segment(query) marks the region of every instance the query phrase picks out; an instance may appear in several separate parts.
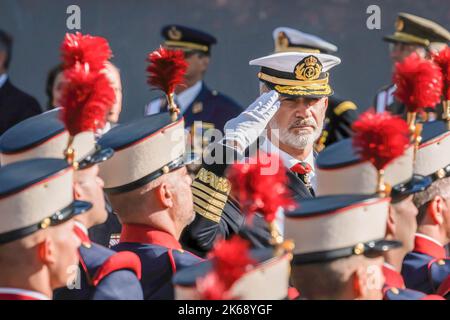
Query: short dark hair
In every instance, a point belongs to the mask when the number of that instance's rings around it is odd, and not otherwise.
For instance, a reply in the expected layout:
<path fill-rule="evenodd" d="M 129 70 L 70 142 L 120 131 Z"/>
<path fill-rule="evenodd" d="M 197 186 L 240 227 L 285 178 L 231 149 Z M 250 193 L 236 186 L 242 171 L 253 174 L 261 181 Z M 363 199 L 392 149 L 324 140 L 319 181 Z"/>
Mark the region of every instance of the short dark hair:
<path fill-rule="evenodd" d="M 6 69 L 10 68 L 9 67 L 12 55 L 13 38 L 7 33 L 3 30 L 0 29 L 0 51 L 5 51 L 7 55 L 7 56 L 4 67 Z"/>
<path fill-rule="evenodd" d="M 48 98 L 47 109 L 48 110 L 55 108 L 56 106 L 53 105 L 53 87 L 56 79 L 59 74 L 63 71 L 63 67 L 62 64 L 58 64 L 50 70 L 47 76 L 46 87 L 46 94 Z"/>

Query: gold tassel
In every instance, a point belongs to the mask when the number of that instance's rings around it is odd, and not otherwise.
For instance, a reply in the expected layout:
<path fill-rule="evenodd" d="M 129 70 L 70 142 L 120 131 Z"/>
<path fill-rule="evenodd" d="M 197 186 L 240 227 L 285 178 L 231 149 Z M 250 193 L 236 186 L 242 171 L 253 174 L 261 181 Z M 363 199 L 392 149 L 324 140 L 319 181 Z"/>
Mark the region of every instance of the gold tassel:
<path fill-rule="evenodd" d="M 386 195 L 386 185 L 384 181 L 384 169 L 380 169 L 377 173 L 378 173 L 377 178 L 377 188 L 376 192 L 382 196 L 385 197 Z"/>
<path fill-rule="evenodd" d="M 441 103 L 443 103 L 443 119 L 447 121 L 447 127 L 449 131 L 450 129 L 450 100 L 445 100 Z"/>
<path fill-rule="evenodd" d="M 172 122 L 175 122 L 177 119 L 180 112 L 179 108 L 177 106 L 174 101 L 174 93 L 171 94 L 167 96 L 168 103 L 168 107 L 171 117 Z"/>
<path fill-rule="evenodd" d="M 412 140 L 416 139 L 415 138 L 416 125 L 417 113 L 415 112 L 408 112 L 407 115 L 407 122 L 411 136 Z"/>
<path fill-rule="evenodd" d="M 76 169 L 74 170 L 78 169 L 78 162 L 75 161 L 75 150 L 72 145 L 73 145 L 74 140 L 74 136 L 71 136 L 70 134 L 67 147 L 64 152 L 64 155 L 68 163 Z"/>

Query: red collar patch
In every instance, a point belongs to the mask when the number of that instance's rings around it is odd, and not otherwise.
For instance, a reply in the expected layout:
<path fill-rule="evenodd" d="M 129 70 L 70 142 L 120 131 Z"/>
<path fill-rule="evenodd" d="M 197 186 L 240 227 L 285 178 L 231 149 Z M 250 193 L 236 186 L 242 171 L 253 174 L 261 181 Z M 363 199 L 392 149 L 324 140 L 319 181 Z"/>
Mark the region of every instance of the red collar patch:
<path fill-rule="evenodd" d="M 401 289 L 405 289 L 405 285 L 404 280 L 400 273 L 390 268 L 383 265 L 382 269 L 384 277 L 385 277 L 385 286 L 398 288 Z"/>
<path fill-rule="evenodd" d="M 149 244 L 153 244 L 165 247 L 171 249 L 182 250 L 182 247 L 178 240 L 175 239 L 174 236 L 164 231 L 154 229 L 154 228 L 145 225 L 135 224 L 123 224 L 122 229 L 120 240 L 121 243 L 126 242 L 138 243 Z"/>
<path fill-rule="evenodd" d="M 446 255 L 445 248 L 427 238 L 423 237 L 420 235 L 416 235 L 415 238 L 415 246 L 413 251 L 416 252 L 428 255 L 436 259 L 445 259 Z"/>

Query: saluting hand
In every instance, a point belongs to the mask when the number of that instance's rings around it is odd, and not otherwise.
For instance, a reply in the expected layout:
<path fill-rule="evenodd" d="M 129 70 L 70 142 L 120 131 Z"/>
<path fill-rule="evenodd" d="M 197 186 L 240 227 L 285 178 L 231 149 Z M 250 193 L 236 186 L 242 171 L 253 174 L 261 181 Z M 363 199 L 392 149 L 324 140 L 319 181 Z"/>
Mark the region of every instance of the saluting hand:
<path fill-rule="evenodd" d="M 248 108 L 235 118 L 231 119 L 224 126 L 225 136 L 222 141 L 228 145 L 242 152 L 257 140 L 257 139 L 263 132 L 269 122 L 278 110 L 280 106 L 279 95 L 275 90 L 263 94 L 251 104 Z"/>

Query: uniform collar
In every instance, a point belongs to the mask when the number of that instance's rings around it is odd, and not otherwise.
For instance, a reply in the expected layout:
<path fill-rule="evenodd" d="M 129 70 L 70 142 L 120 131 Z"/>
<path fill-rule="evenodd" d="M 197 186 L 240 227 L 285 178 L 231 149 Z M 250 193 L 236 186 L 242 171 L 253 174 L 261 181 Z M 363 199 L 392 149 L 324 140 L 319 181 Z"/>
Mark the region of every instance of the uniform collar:
<path fill-rule="evenodd" d="M 267 153 L 273 153 L 278 154 L 283 163 L 286 168 L 290 170 L 293 166 L 300 162 L 299 160 L 293 157 L 276 146 L 269 140 L 267 136 L 264 136 L 264 141 L 261 147 L 261 149 Z M 311 180 L 311 184 L 314 190 L 316 190 L 317 182 L 315 170 L 314 156 L 314 152 L 312 150 L 304 161 L 310 165 L 312 170 L 309 174 Z"/>
<path fill-rule="evenodd" d="M 8 75 L 5 73 L 1 75 L 0 76 L 0 88 L 2 88 L 8 79 Z"/>
<path fill-rule="evenodd" d="M 29 290 L 14 288 L 8 288 L 0 287 L 0 300 L 50 300 L 50 298 L 43 294 L 39 292 Z"/>
<path fill-rule="evenodd" d="M 154 229 L 152 227 L 140 224 L 123 224 L 122 229 L 120 240 L 121 243 L 126 242 L 139 243 L 148 244 L 152 244 L 157 245 L 171 249 L 182 250 L 182 247 L 178 240 L 176 240 L 174 236 L 164 231 Z"/>
<path fill-rule="evenodd" d="M 398 288 L 400 289 L 404 289 L 405 287 L 404 279 L 403 278 L 399 272 L 397 272 L 393 266 L 385 262 L 382 268 L 383 274 L 385 278 L 385 286 Z"/>
<path fill-rule="evenodd" d="M 194 101 L 200 92 L 202 88 L 202 81 L 200 80 L 195 84 L 191 87 L 185 90 L 175 97 L 178 103 L 181 113 L 184 113 L 187 109 Z"/>
<path fill-rule="evenodd" d="M 444 246 L 434 239 L 426 235 L 420 233 L 416 233 L 415 238 L 415 246 L 413 251 L 431 256 L 436 259 L 446 259 L 446 252 Z"/>
<path fill-rule="evenodd" d="M 276 146 L 269 140 L 267 136 L 264 136 L 265 140 L 261 148 L 264 151 L 268 153 L 273 153 L 278 154 L 281 159 L 282 160 L 284 165 L 289 169 L 301 161 L 293 157 Z M 315 170 L 314 160 L 314 156 L 313 152 L 310 152 L 310 153 L 304 161 L 304 162 L 308 163 L 311 167 L 313 173 Z"/>
<path fill-rule="evenodd" d="M 75 221 L 74 226 L 74 231 L 77 236 L 82 242 L 85 245 L 89 246 L 91 242 L 89 238 L 88 231 L 88 230 L 85 226 L 85 225 L 78 221 Z"/>

